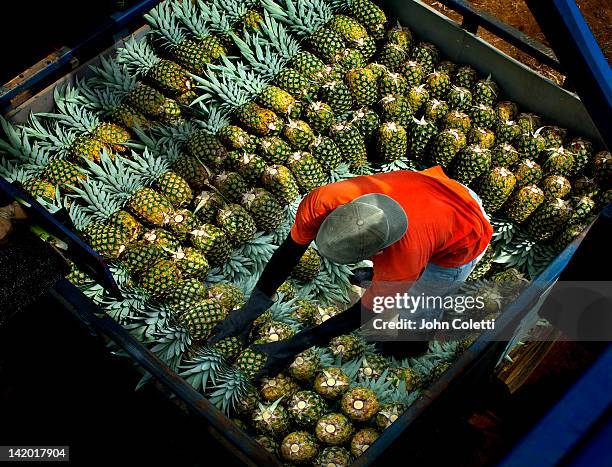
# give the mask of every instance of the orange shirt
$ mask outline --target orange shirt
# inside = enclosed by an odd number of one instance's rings
[[[314,190],[304,198],[298,209],[295,223],[291,230],[291,237],[297,243],[304,245],[315,239],[320,226],[328,214],[336,208],[366,194],[379,193],[388,195],[400,204],[406,212],[408,220],[408,230],[402,238],[371,259],[374,264],[374,281],[414,281],[419,278],[430,261],[442,267],[455,267],[463,265],[480,255],[486,248],[492,236],[493,228],[483,215],[479,205],[464,186],[446,176],[439,165],[420,172],[397,171],[369,176],[361,176],[327,185]]]

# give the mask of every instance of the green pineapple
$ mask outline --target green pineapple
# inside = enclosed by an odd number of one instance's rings
[[[341,408],[343,413],[353,421],[358,422],[364,422],[368,421],[375,416],[380,407],[380,403],[375,392],[372,390],[363,386],[357,386],[348,390],[343,396],[341,400]]]
[[[296,291],[295,287],[291,281],[284,281],[279,287],[276,292],[278,294],[283,294],[282,301],[287,301],[292,300],[296,298]]]
[[[586,176],[581,176],[574,179],[572,184],[573,188],[573,193],[578,196],[585,196],[592,197],[596,196],[599,192],[599,187],[593,178]]]
[[[526,159],[518,162],[513,171],[517,180],[516,187],[518,188],[532,184],[536,184],[543,178],[543,170],[537,163],[530,159]]]
[[[188,247],[182,248],[182,247],[172,253],[172,259],[178,267],[181,273],[181,277],[186,279],[191,278],[205,278],[210,268],[207,260],[201,252],[193,248]]]
[[[233,125],[229,125],[220,129],[217,134],[222,143],[230,149],[237,150],[243,150],[249,152],[254,151],[257,143],[257,138],[238,126]],[[223,152],[220,155],[225,156]]]
[[[287,405],[287,409],[292,419],[298,426],[307,427],[313,427],[318,420],[323,416],[327,409],[327,405],[324,399],[319,395],[312,391],[307,390],[303,391],[300,391],[293,394]]]
[[[442,120],[442,124],[443,128],[448,129],[455,129],[459,130],[465,134],[468,134],[472,126],[472,122],[470,117],[463,112],[456,110],[451,110],[444,116]]]
[[[128,207],[136,216],[145,221],[156,226],[161,226],[169,222],[171,216],[174,210],[171,202],[164,196],[150,188],[144,187],[138,189],[132,193],[128,203]]]
[[[323,169],[314,156],[307,152],[299,151],[292,154],[287,161],[287,165],[293,174],[301,191],[304,192],[308,192],[324,184],[325,182],[325,174]]]
[[[529,234],[537,241],[547,240],[551,238],[565,226],[570,218],[572,211],[569,202],[556,198],[545,200],[535,211],[529,218],[526,224],[526,228]]]
[[[213,343],[213,348],[222,355],[226,362],[233,362],[238,357],[242,350],[242,345],[239,338],[235,337],[229,337],[221,340],[214,344]]]
[[[220,301],[221,304],[225,310],[232,310],[241,308],[246,302],[245,296],[241,289],[233,284],[225,283],[217,283],[208,287],[206,291],[206,298],[214,298]]]
[[[260,30],[260,26],[264,19],[258,11],[253,9],[247,9],[240,18],[238,22],[242,29],[249,32],[256,32]]]
[[[521,129],[522,133],[535,133],[541,126],[541,119],[538,115],[531,113],[526,113],[524,112],[519,114],[516,118],[517,123]]]
[[[309,246],[308,248],[293,270],[291,276],[298,281],[307,282],[311,280],[317,276],[321,267],[321,258],[315,249]]]
[[[258,140],[257,153],[267,162],[271,164],[284,164],[293,151],[290,145],[285,140],[278,136],[269,136]]]
[[[243,207],[237,204],[229,204],[218,212],[216,220],[217,225],[223,229],[227,234],[231,243],[236,246],[241,245],[252,239],[256,232],[256,225],[253,219]]]
[[[462,184],[467,185],[489,169],[491,161],[491,156],[490,151],[479,146],[468,146],[459,152],[454,159],[451,169],[454,178]]]
[[[457,64],[449,60],[443,60],[438,63],[436,67],[436,70],[445,73],[451,77],[455,74],[458,68]]]
[[[235,172],[223,172],[213,177],[211,181],[214,187],[220,192],[223,197],[232,202],[239,202],[244,192],[248,191],[248,185],[242,176]]]
[[[274,196],[266,190],[262,188],[255,188],[244,194],[242,201],[242,205],[251,215],[254,220],[258,230],[268,232],[273,230],[281,224],[283,219],[282,211],[282,207]]]
[[[194,306],[184,312],[180,317],[181,324],[186,327],[192,339],[199,341],[209,338],[214,327],[227,316],[227,312],[222,306],[218,299],[203,299]]]
[[[333,367],[322,369],[320,373],[315,378],[313,382],[313,387],[314,391],[326,399],[331,400],[337,399],[343,395],[349,388],[349,384],[350,380],[344,371],[339,368]]]
[[[375,415],[374,421],[375,425],[381,430],[385,430],[392,424],[405,412],[406,408],[404,404],[396,402],[392,402],[381,405],[380,411]]]
[[[395,95],[388,95],[382,98],[380,102],[381,114],[384,121],[390,122],[394,122],[405,127],[411,122],[412,112],[412,108],[406,96],[394,94]]]
[[[283,130],[283,135],[288,142],[296,149],[304,149],[308,147],[310,143],[314,140],[315,136],[313,131],[307,123],[301,120],[290,120]]]
[[[542,167],[546,175],[547,174],[552,174],[561,175],[567,177],[573,173],[574,155],[569,151],[560,146],[556,148],[546,150],[543,154],[544,161]]]
[[[112,214],[108,219],[109,224],[115,225],[124,231],[128,238],[129,242],[133,242],[139,237],[143,230],[142,224],[139,223],[132,215],[125,211],[121,210]]]
[[[223,166],[224,161],[227,156],[227,151],[225,147],[217,136],[211,134],[205,130],[198,130],[189,135],[185,146],[188,153],[203,164],[215,168],[219,168]]]
[[[257,374],[263,367],[265,364],[267,359],[267,355],[252,348],[251,346],[242,351],[234,363],[234,368],[240,372],[249,380],[253,380]],[[285,412],[285,418],[288,418],[287,414]],[[255,424],[256,428],[258,425],[256,422]],[[258,345],[259,342],[255,341]]]
[[[454,129],[441,130],[437,135],[435,135],[432,139],[429,155],[431,161],[433,165],[439,165],[445,168],[449,167],[456,154],[466,146],[466,139],[463,133]]]
[[[346,73],[353,70],[358,68],[362,68],[366,65],[366,61],[360,51],[356,49],[347,48],[342,51],[334,57],[333,66],[343,73]]]
[[[490,129],[494,128],[497,122],[497,116],[495,110],[491,107],[487,105],[483,104],[477,104],[472,106],[469,113],[475,126],[484,127],[482,128]]]
[[[316,101],[308,104],[306,108],[304,117],[305,119],[313,130],[319,133],[325,133],[330,128],[334,121],[334,113],[331,107],[326,103],[320,101]]]
[[[326,65],[323,61],[311,53],[303,50],[294,55],[289,63],[292,68],[307,79],[313,82],[319,82],[324,78]]]
[[[127,128],[134,128],[139,127],[145,129],[152,127],[152,122],[143,114],[126,103],[121,103],[111,110],[108,115],[108,118],[114,122]]]
[[[127,95],[126,103],[138,111],[149,116],[160,119],[164,122],[173,123],[179,120],[181,116],[181,112],[179,104],[175,100],[166,97],[154,88],[143,83],[138,83]]]
[[[281,455],[286,461],[300,463],[310,462],[315,459],[319,452],[317,443],[315,437],[310,433],[303,431],[298,431],[288,434],[281,443],[280,448]]]
[[[466,281],[475,281],[484,277],[489,273],[491,269],[493,264],[493,260],[495,256],[495,252],[490,243],[484,253],[482,257],[471,272]]]
[[[339,148],[343,158],[348,163],[351,168],[357,168],[363,166],[367,161],[367,151],[364,138],[362,134],[354,124],[341,122],[333,125],[330,131],[330,135]]]
[[[567,130],[563,128],[556,126],[548,126],[542,127],[540,134],[544,138],[545,142],[545,149],[553,149],[558,148],[562,146],[567,135]]]
[[[368,68],[356,68],[346,73],[346,83],[351,93],[354,104],[358,106],[371,106],[378,100],[377,87],[377,79],[373,71]]]
[[[446,101],[440,100],[435,98],[428,101],[424,106],[423,115],[425,119],[430,120],[436,122],[440,121],[449,111],[449,107]]]
[[[174,212],[170,217],[168,222],[167,227],[176,237],[182,240],[186,238],[187,234],[195,228],[196,219],[192,212],[186,209],[179,209]]]
[[[337,168],[342,162],[342,155],[339,147],[330,137],[324,136],[318,136],[313,142],[310,147],[310,151],[322,167],[324,171],[328,172]]]
[[[231,246],[227,235],[218,227],[208,224],[204,224],[191,232],[190,239],[193,246],[200,250],[204,255],[212,266],[219,266],[225,263],[229,258],[231,254]]]
[[[334,338],[330,341],[328,346],[330,350],[335,357],[340,357],[341,361],[344,363],[360,356],[364,350],[364,344],[360,338],[352,334],[346,334]]]
[[[299,197],[299,188],[297,182],[289,169],[282,165],[273,165],[267,167],[264,171],[262,178],[263,186],[275,196],[283,205],[287,205]]]
[[[425,75],[425,70],[423,66],[418,62],[414,60],[408,60],[401,65],[398,70],[405,78],[409,87],[417,86],[422,83],[423,79]]]
[[[390,44],[395,44],[399,46],[405,50],[409,50],[412,44],[413,36],[412,38],[412,33],[408,27],[401,26],[398,22],[387,31],[386,36],[386,42]]]
[[[353,0],[349,6],[349,13],[360,23],[365,26],[371,36],[376,40],[381,40],[384,36],[387,19],[385,13],[376,5],[370,0]]]
[[[314,323],[319,325],[342,312],[342,310],[336,306],[330,305],[331,306],[324,307],[318,306],[314,318]]]
[[[371,428],[363,428],[355,433],[351,439],[350,444],[350,449],[352,454],[357,457],[364,453],[376,440],[378,438],[379,434],[375,429]]]
[[[482,201],[485,211],[489,213],[493,213],[499,210],[512,193],[516,183],[516,179],[511,171],[504,167],[494,167],[491,171],[482,176],[478,181],[476,190]]]
[[[572,209],[572,214],[569,222],[573,224],[577,224],[585,221],[588,217],[594,210],[596,205],[594,201],[590,198],[585,196],[579,197],[573,197],[570,201]]]
[[[168,171],[160,175],[156,180],[154,184],[154,187],[157,192],[166,197],[175,208],[178,208],[190,203],[193,197],[193,193],[186,180],[174,172]]]
[[[332,29],[325,27],[323,27],[314,32],[307,40],[308,45],[311,51],[323,61],[326,63],[331,63],[339,53],[346,48],[346,43],[341,35]]]
[[[125,250],[128,243],[129,239],[125,232],[118,226],[110,224],[105,224],[98,222],[92,222],[87,225],[83,232],[87,238],[91,247],[104,257],[110,259],[116,259],[120,257]]]
[[[397,44],[387,42],[381,49],[378,55],[377,62],[386,67],[390,71],[397,71],[402,64],[406,61],[407,55],[407,49]]]
[[[593,156],[593,147],[591,142],[585,139],[577,137],[569,141],[567,148],[570,152],[574,154],[574,161],[572,175],[579,175],[583,173],[586,167],[588,167]]]
[[[188,154],[181,155],[172,165],[170,169],[187,181],[191,188],[197,190],[202,189],[208,180],[208,170],[200,161]]]
[[[292,68],[285,68],[277,74],[273,81],[276,86],[288,92],[297,99],[303,99],[311,96],[313,92],[313,83],[307,78],[294,69]]]
[[[258,104],[269,109],[279,115],[284,115],[291,118],[297,118],[301,111],[301,104],[288,92],[276,86],[267,85],[258,96],[257,99]]]
[[[453,77],[453,83],[457,86],[463,87],[472,90],[475,86],[476,82],[479,78],[478,72],[475,69],[468,65],[458,67]]]
[[[446,73],[435,71],[428,75],[425,79],[425,84],[427,87],[431,97],[438,99],[445,99],[448,92],[451,86],[451,79]]]
[[[252,422],[254,426],[258,431],[274,436],[281,436],[289,430],[290,426],[290,418],[284,406],[280,404],[280,399],[270,404],[259,404],[258,408],[252,413]],[[240,362],[241,357],[239,357]]]
[[[593,161],[593,169],[594,177],[599,184],[604,188],[609,188],[612,184],[612,154],[607,151],[600,151],[594,156]]]
[[[194,213],[197,219],[201,223],[213,223],[218,212],[223,206],[224,202],[221,196],[217,193],[210,191],[204,191],[195,197],[194,202]]]
[[[378,81],[378,90],[380,95],[399,94],[403,95],[407,93],[409,87],[406,79],[400,73],[396,73],[384,72]]]
[[[513,121],[518,113],[518,108],[517,104],[511,101],[499,101],[494,105],[494,109],[496,112],[498,121]]]
[[[534,133],[528,132],[518,135],[515,141],[516,147],[523,158],[528,159],[537,160],[540,154],[545,148],[545,140],[537,131]]]
[[[377,150],[381,157],[386,161],[392,161],[401,159],[405,157],[407,150],[407,134],[405,128],[402,126],[393,122],[388,122],[381,125],[378,132]]]
[[[368,143],[376,133],[381,123],[380,118],[376,112],[371,109],[366,107],[359,108],[352,113],[351,122],[359,131]]]
[[[336,467],[349,467],[352,462],[351,454],[345,448],[336,446],[331,446],[324,449],[317,458],[313,465],[316,467],[331,467],[332,465]]]
[[[373,380],[380,378],[384,371],[389,368],[389,361],[384,357],[378,354],[371,353],[362,359],[361,364],[359,370],[359,374],[361,377]]]
[[[247,153],[241,153],[232,151],[228,155],[228,159],[230,162],[231,169],[240,174],[243,178],[246,184],[249,186],[255,185],[260,179],[266,166],[266,162],[262,158],[255,154]]]
[[[317,351],[313,347],[297,355],[293,362],[291,364],[288,369],[289,373],[296,379],[302,382],[308,382],[312,381],[320,370],[321,364],[321,360]]]
[[[236,116],[242,125],[249,131],[251,131],[257,135],[265,136],[271,133],[275,133],[279,131],[281,126],[281,120],[276,113],[269,109],[264,108],[253,102],[244,105],[237,109]]]
[[[167,295],[165,300],[172,308],[175,312],[179,315],[192,307],[197,303],[206,298],[206,294],[207,288],[200,280],[191,278],[193,279],[184,279],[180,281],[176,288]]]
[[[467,135],[468,143],[474,145],[478,145],[486,149],[491,149],[495,144],[495,134],[490,130],[485,128],[477,127],[472,127]]]
[[[101,152],[109,149],[107,145],[97,138],[90,135],[79,135],[74,140],[70,146],[70,156],[74,161],[76,163],[82,163],[81,159],[84,159],[98,163],[100,162]]]
[[[161,248],[165,250],[173,251],[179,248],[180,242],[176,235],[163,229],[153,229],[146,232],[142,235],[142,240],[150,244]]]
[[[551,243],[552,248],[557,252],[561,252],[577,237],[583,233],[586,228],[586,225],[573,224],[565,228],[555,236]]]
[[[511,120],[505,121],[498,121],[495,127],[496,138],[498,142],[503,143],[512,143],[521,133],[521,128],[516,122]]]
[[[288,399],[298,392],[300,388],[297,382],[287,375],[281,372],[274,377],[264,378],[261,380],[260,393],[261,397],[264,401],[271,402],[283,397]]]
[[[438,130],[435,124],[422,118],[419,120],[413,118],[413,121],[409,129],[409,141],[408,154],[410,158],[417,160],[422,159],[425,153],[427,147],[432,138],[437,134]]]
[[[564,177],[559,175],[551,175],[544,178],[540,184],[542,189],[546,196],[554,198],[564,198],[570,193],[571,189],[571,185],[569,181]]]
[[[412,110],[413,114],[417,114],[418,112],[425,104],[429,99],[429,93],[426,86],[422,84],[422,85],[415,86],[411,87],[408,91],[408,97]]]
[[[179,269],[173,261],[166,259],[159,259],[149,267],[142,272],[138,278],[138,285],[149,293],[155,298],[159,299],[163,298],[174,290],[180,282],[181,278],[181,273]]]
[[[446,98],[451,109],[454,109],[462,111],[467,111],[471,108],[472,104],[472,94],[470,90],[466,88],[458,86],[452,86],[449,90]]]
[[[327,103],[332,109],[334,113],[341,114],[348,111],[353,107],[352,94],[349,87],[342,81],[336,80],[325,82],[321,88],[319,97],[322,101]]]
[[[420,42],[412,48],[410,59],[419,62],[423,67],[425,76],[426,76],[433,72],[439,60],[439,51],[435,45],[427,42]]]
[[[64,192],[70,193],[73,192],[72,186],[73,187],[79,188],[85,176],[76,164],[64,159],[51,159],[41,173],[41,177]]]
[[[496,145],[492,151],[492,166],[497,167],[501,167],[510,168],[514,166],[519,160],[519,155],[517,150],[511,145],[507,143],[502,143]]]
[[[318,420],[315,427],[315,435],[320,442],[330,445],[341,445],[348,442],[354,430],[353,426],[349,419],[344,415],[339,413],[332,413],[325,415]]]
[[[499,95],[499,87],[489,76],[485,79],[478,80],[474,85],[473,90],[473,100],[475,104],[479,105],[483,105],[491,107],[493,106]]]

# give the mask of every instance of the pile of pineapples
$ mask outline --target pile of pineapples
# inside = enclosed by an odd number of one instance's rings
[[[612,156],[606,151],[596,152],[591,143],[522,110],[506,99],[492,77],[481,77],[473,68],[443,60],[435,45],[418,40],[407,28],[390,23],[381,9],[369,0],[234,0],[190,1],[166,0],[145,16],[151,30],[145,37],[128,39],[112,58],[104,58],[74,85],[55,89],[55,112],[32,114],[27,124],[13,126],[2,119],[5,139],[0,141],[0,175],[23,186],[52,212],[65,208],[75,229],[107,260],[124,296],[118,301],[75,268],[69,279],[177,372],[254,435],[264,447],[288,462],[343,466],[362,453],[476,337],[444,344],[432,343],[427,355],[400,362],[382,357],[358,333],[337,337],[328,347],[307,349],[278,377],[253,381],[265,358],[233,338],[206,346],[212,328],[244,303],[275,248],[286,238],[301,197],[318,186],[358,175],[441,165],[449,175],[476,190],[494,221],[494,240],[464,290],[489,297],[482,317],[493,317],[517,292],[514,285],[535,277],[585,226],[595,213],[611,200]],[[254,325],[251,343],[279,341],[341,312],[349,302],[351,266],[337,265],[319,256],[315,247],[309,249],[278,294],[278,300]]]

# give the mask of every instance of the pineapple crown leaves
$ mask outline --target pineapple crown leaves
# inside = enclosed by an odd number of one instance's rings
[[[299,323],[296,320],[293,315],[298,306],[295,303],[295,299],[290,300],[286,301],[277,300],[269,309],[270,316],[273,321],[283,323],[289,325],[294,331],[298,331],[300,327]]]
[[[160,156],[147,148],[140,154],[132,153],[132,157],[129,159],[120,159],[119,163],[132,169],[133,173],[140,177],[143,183],[150,186],[161,175],[169,170],[171,162],[165,158]]]
[[[11,155],[17,162],[22,164],[26,163],[32,166],[41,169],[50,159],[50,153],[40,145],[38,141],[31,142],[29,134],[25,127],[13,127],[7,120],[0,116],[0,122],[8,141],[0,140],[0,151]]]
[[[230,282],[232,283],[240,281],[251,274],[251,270],[253,266],[253,260],[250,258],[241,254],[237,250],[233,250],[229,259],[219,268],[219,272],[224,278],[223,282]]]
[[[272,243],[272,236],[258,231],[253,238],[235,250],[240,255],[251,259],[256,269],[252,272],[258,276],[259,276],[275,251],[278,247]]]
[[[219,34],[226,35],[230,33],[232,28],[232,19],[225,10],[217,5],[215,1],[209,2],[201,0],[197,0],[198,5],[200,21],[205,22],[210,30]],[[182,16],[177,13],[182,20],[183,20]],[[181,4],[188,3],[186,2],[181,2]]]
[[[281,22],[287,26],[290,32],[301,38],[306,38],[325,25],[331,19],[332,13],[330,6],[324,0],[279,0],[280,4],[276,3],[272,0],[262,0],[261,4],[266,11],[275,19]]]
[[[541,245],[534,240],[527,234],[523,232],[519,232],[513,239],[502,247],[499,254],[494,257],[493,262],[503,264],[509,267],[515,267],[520,271],[527,274],[532,279],[536,277],[552,260],[556,256],[552,248],[548,245]]]
[[[164,1],[159,4],[143,16],[151,28],[151,33],[159,39],[163,47],[170,50],[177,46],[180,42],[184,40],[186,35],[184,30],[179,24],[172,10],[172,2]]]
[[[244,40],[232,32],[231,37],[245,59],[253,71],[265,78],[270,78],[278,74],[286,64],[287,60],[272,49],[270,45],[263,42],[260,37],[259,33],[253,34],[247,32],[244,35]]]
[[[173,1],[170,5],[175,16],[178,17],[187,30],[194,36],[199,39],[203,39],[211,34],[211,19],[201,8],[191,1]],[[222,19],[219,17],[215,19]]]
[[[227,365],[224,358],[220,352],[212,347],[206,346],[196,352],[191,358],[185,359],[179,367],[180,371],[179,375],[192,385],[196,389],[205,392],[209,384],[215,384],[221,374],[227,371]]]
[[[68,127],[84,133],[88,133],[94,130],[96,126],[100,123],[99,117],[83,106],[82,100],[76,87],[65,86],[63,87],[55,87],[53,95],[55,104],[59,113],[39,113],[38,116],[55,119],[59,121]]]
[[[145,185],[148,180],[148,174],[139,173],[135,171],[131,161],[123,157],[119,156],[111,157],[106,150],[102,150],[99,165],[93,162],[85,159],[89,176],[94,180],[100,183],[99,188],[104,192],[124,201],[128,199],[132,192]],[[132,158],[141,157],[132,151]]]
[[[116,90],[109,88],[97,88],[93,87],[87,82],[77,79],[76,86],[79,90],[83,106],[91,110],[105,114],[110,113],[120,105],[125,97],[125,93],[117,93]]]
[[[300,48],[299,41],[294,38],[288,31],[283,24],[275,19],[266,11],[264,11],[263,20],[260,25],[261,35],[262,35],[266,45],[270,46],[281,56],[286,60],[290,60],[293,56],[299,52]]]
[[[212,0],[210,3],[215,6],[219,11],[223,11],[227,16],[229,22],[233,27],[239,22],[245,13],[251,8],[255,6],[258,2],[254,0]]]
[[[520,230],[514,223],[501,219],[497,218],[493,218],[491,222],[493,227],[492,243],[496,246],[496,245],[501,244],[502,246],[506,245],[511,242],[513,238]]]
[[[343,288],[334,282],[327,272],[321,271],[314,279],[302,286],[301,293],[311,296],[323,305],[329,305],[341,303],[348,303],[348,298]]]
[[[117,62],[121,65],[126,66],[128,70],[138,76],[146,75],[151,69],[155,65],[161,61],[145,38],[137,39],[133,36],[124,42],[123,47],[118,50],[116,57]]]
[[[118,96],[125,97],[137,84],[136,78],[130,74],[127,66],[119,63],[114,59],[108,59],[102,56],[100,66],[92,66],[91,68],[93,75],[89,82],[94,88],[99,88],[113,90]]]
[[[327,0],[327,2],[332,10],[335,12],[345,12],[349,11],[351,4],[352,6],[353,0]]]
[[[216,106],[206,106],[199,102],[197,112],[193,120],[200,128],[205,130],[214,135],[218,133],[223,128],[230,124],[230,117],[228,112]]]
[[[68,214],[71,221],[77,230],[82,231],[90,224],[93,220],[91,213],[86,210],[83,206],[77,203],[71,203],[65,198],[63,202],[63,206]]]
[[[321,367],[328,367],[333,366],[336,359],[331,351],[328,347],[313,347],[319,356]]]
[[[73,187],[74,194],[68,196],[69,198],[77,200],[81,203],[83,212],[90,216],[92,220],[99,221],[105,221],[113,214],[121,208],[125,201],[108,192],[107,187],[103,182],[89,179],[83,182],[80,187]]]
[[[163,361],[171,366],[177,366],[184,353],[192,343],[191,338],[187,330],[179,327],[165,327],[155,332],[153,336],[155,340],[155,344],[151,347],[151,351],[159,357]]]
[[[210,394],[209,399],[216,407],[226,413],[235,408],[238,402],[246,397],[252,388],[251,384],[243,373],[233,368],[220,375]]]

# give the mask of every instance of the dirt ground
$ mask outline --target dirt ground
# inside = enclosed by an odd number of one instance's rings
[[[498,18],[543,43],[547,42],[530,11],[523,0],[470,0],[474,6],[494,15]],[[578,5],[586,19],[609,63],[612,63],[612,5],[609,0],[577,0]],[[486,40],[504,52],[538,71],[545,76],[560,84],[565,79],[563,75],[541,64],[534,59],[481,28],[479,28],[479,36]],[[423,1],[455,20],[460,21],[460,16],[437,1],[430,0]]]

